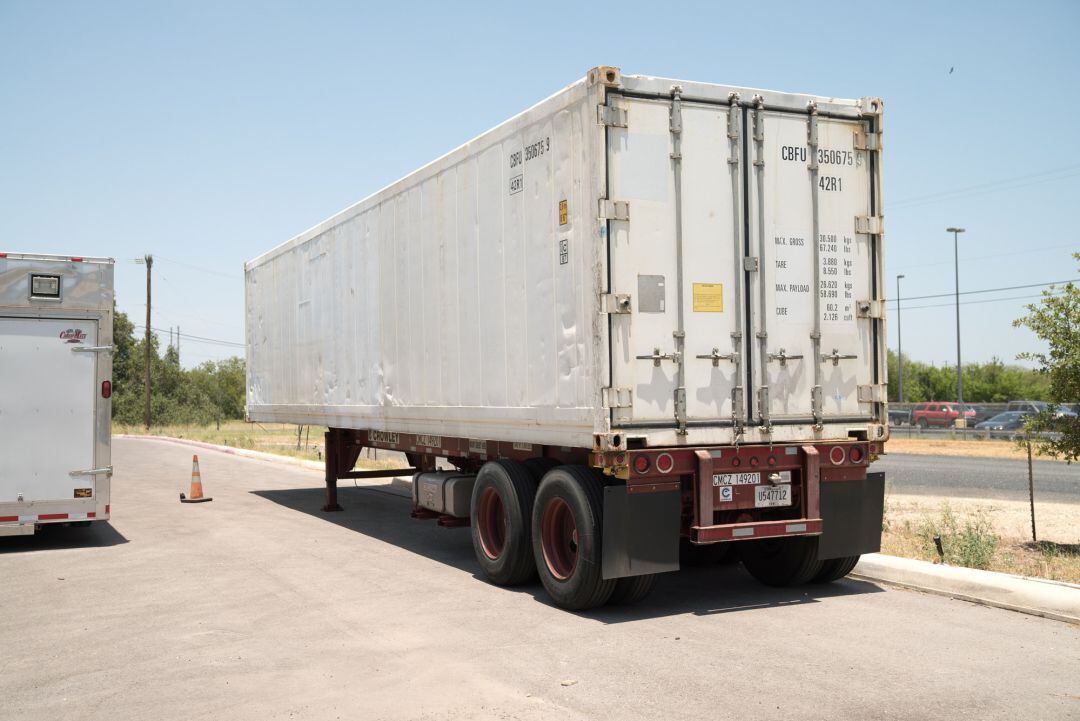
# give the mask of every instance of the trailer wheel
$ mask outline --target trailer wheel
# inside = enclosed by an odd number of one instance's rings
[[[601,573],[602,505],[603,482],[596,472],[586,467],[564,465],[551,470],[544,476],[536,495],[532,521],[532,545],[535,562],[541,581],[556,605],[570,610],[585,610],[604,604],[611,596],[616,584],[614,579],[604,580]]]
[[[817,539],[809,537],[793,537],[795,538],[767,539],[739,543],[742,564],[754,578],[768,586],[788,586],[801,584],[812,581],[821,569],[823,562],[817,559]]]
[[[848,575],[859,561],[860,556],[852,556],[826,560],[822,562],[821,570],[814,577],[812,582],[819,583],[829,583],[840,579]]]
[[[556,460],[549,457],[535,457],[524,460],[524,464],[533,476],[536,483],[538,485],[546,473],[561,464]]]
[[[527,582],[535,576],[530,527],[536,490],[536,483],[527,468],[520,462],[504,459],[485,463],[478,472],[471,499],[471,534],[476,558],[485,576],[495,585],[513,585]]]
[[[652,590],[655,585],[657,574],[646,574],[637,576],[627,577],[617,579],[608,603],[614,605],[629,605],[637,603],[646,597]]]

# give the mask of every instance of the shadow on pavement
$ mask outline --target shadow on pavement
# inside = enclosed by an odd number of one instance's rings
[[[33,535],[26,536],[0,537],[0,554],[57,549],[92,548],[105,547],[127,543],[128,539],[118,532],[110,523],[106,522],[92,522],[87,526],[79,526],[55,524],[42,524]]]
[[[652,593],[640,603],[629,606],[607,606],[578,615],[610,624],[689,613],[702,616],[817,603],[830,598],[884,592],[872,583],[848,579],[828,584],[813,584],[790,588],[773,588],[762,585],[749,576],[738,563],[730,562],[720,565],[688,568],[672,573],[661,574]],[[345,511],[328,513],[320,511],[325,497],[323,488],[251,491],[254,495],[464,571],[483,581],[475,563],[469,528],[441,528],[432,520],[417,521],[408,516],[412,500],[404,493],[389,487],[351,487],[339,486],[338,498]],[[502,592],[528,594],[543,604],[552,605],[539,582],[515,587],[492,587]]]

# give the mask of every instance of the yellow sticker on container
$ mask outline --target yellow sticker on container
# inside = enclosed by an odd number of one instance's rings
[[[723,312],[723,285],[720,283],[693,283],[693,312]]]
[[[568,203],[565,199],[559,201],[559,225],[562,226],[568,224]]]

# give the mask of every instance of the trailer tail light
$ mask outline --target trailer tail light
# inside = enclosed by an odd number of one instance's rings
[[[83,257],[73,256],[71,258],[72,263],[73,262],[83,262]]]
[[[853,446],[849,453],[849,460],[854,464],[860,464],[864,457],[864,452],[860,446]]]
[[[844,448],[841,446],[833,446],[829,453],[829,460],[834,465],[839,465],[843,464],[846,458],[846,454]]]
[[[757,467],[760,463],[759,459],[755,456],[751,456],[749,460],[749,463],[751,467]]]
[[[111,389],[111,381],[107,380],[103,380],[101,386],[101,394],[102,398],[109,399],[111,396],[112,387]]]
[[[656,460],[656,469],[662,473],[667,473],[671,471],[674,466],[674,458],[668,453],[661,453]]]
[[[634,461],[634,468],[637,473],[642,474],[646,473],[650,467],[650,461],[648,457],[644,455],[638,455]]]

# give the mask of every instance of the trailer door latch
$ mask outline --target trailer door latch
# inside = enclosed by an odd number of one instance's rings
[[[632,310],[631,294],[615,294],[607,293],[601,295],[602,308],[602,312],[609,314],[629,314]]]
[[[113,472],[112,466],[98,468],[81,470],[74,470],[69,472],[69,476],[73,477],[88,476],[92,476],[104,474],[111,476]]]
[[[72,352],[93,353],[112,353],[114,349],[114,346],[82,346],[76,345],[71,348]]]

